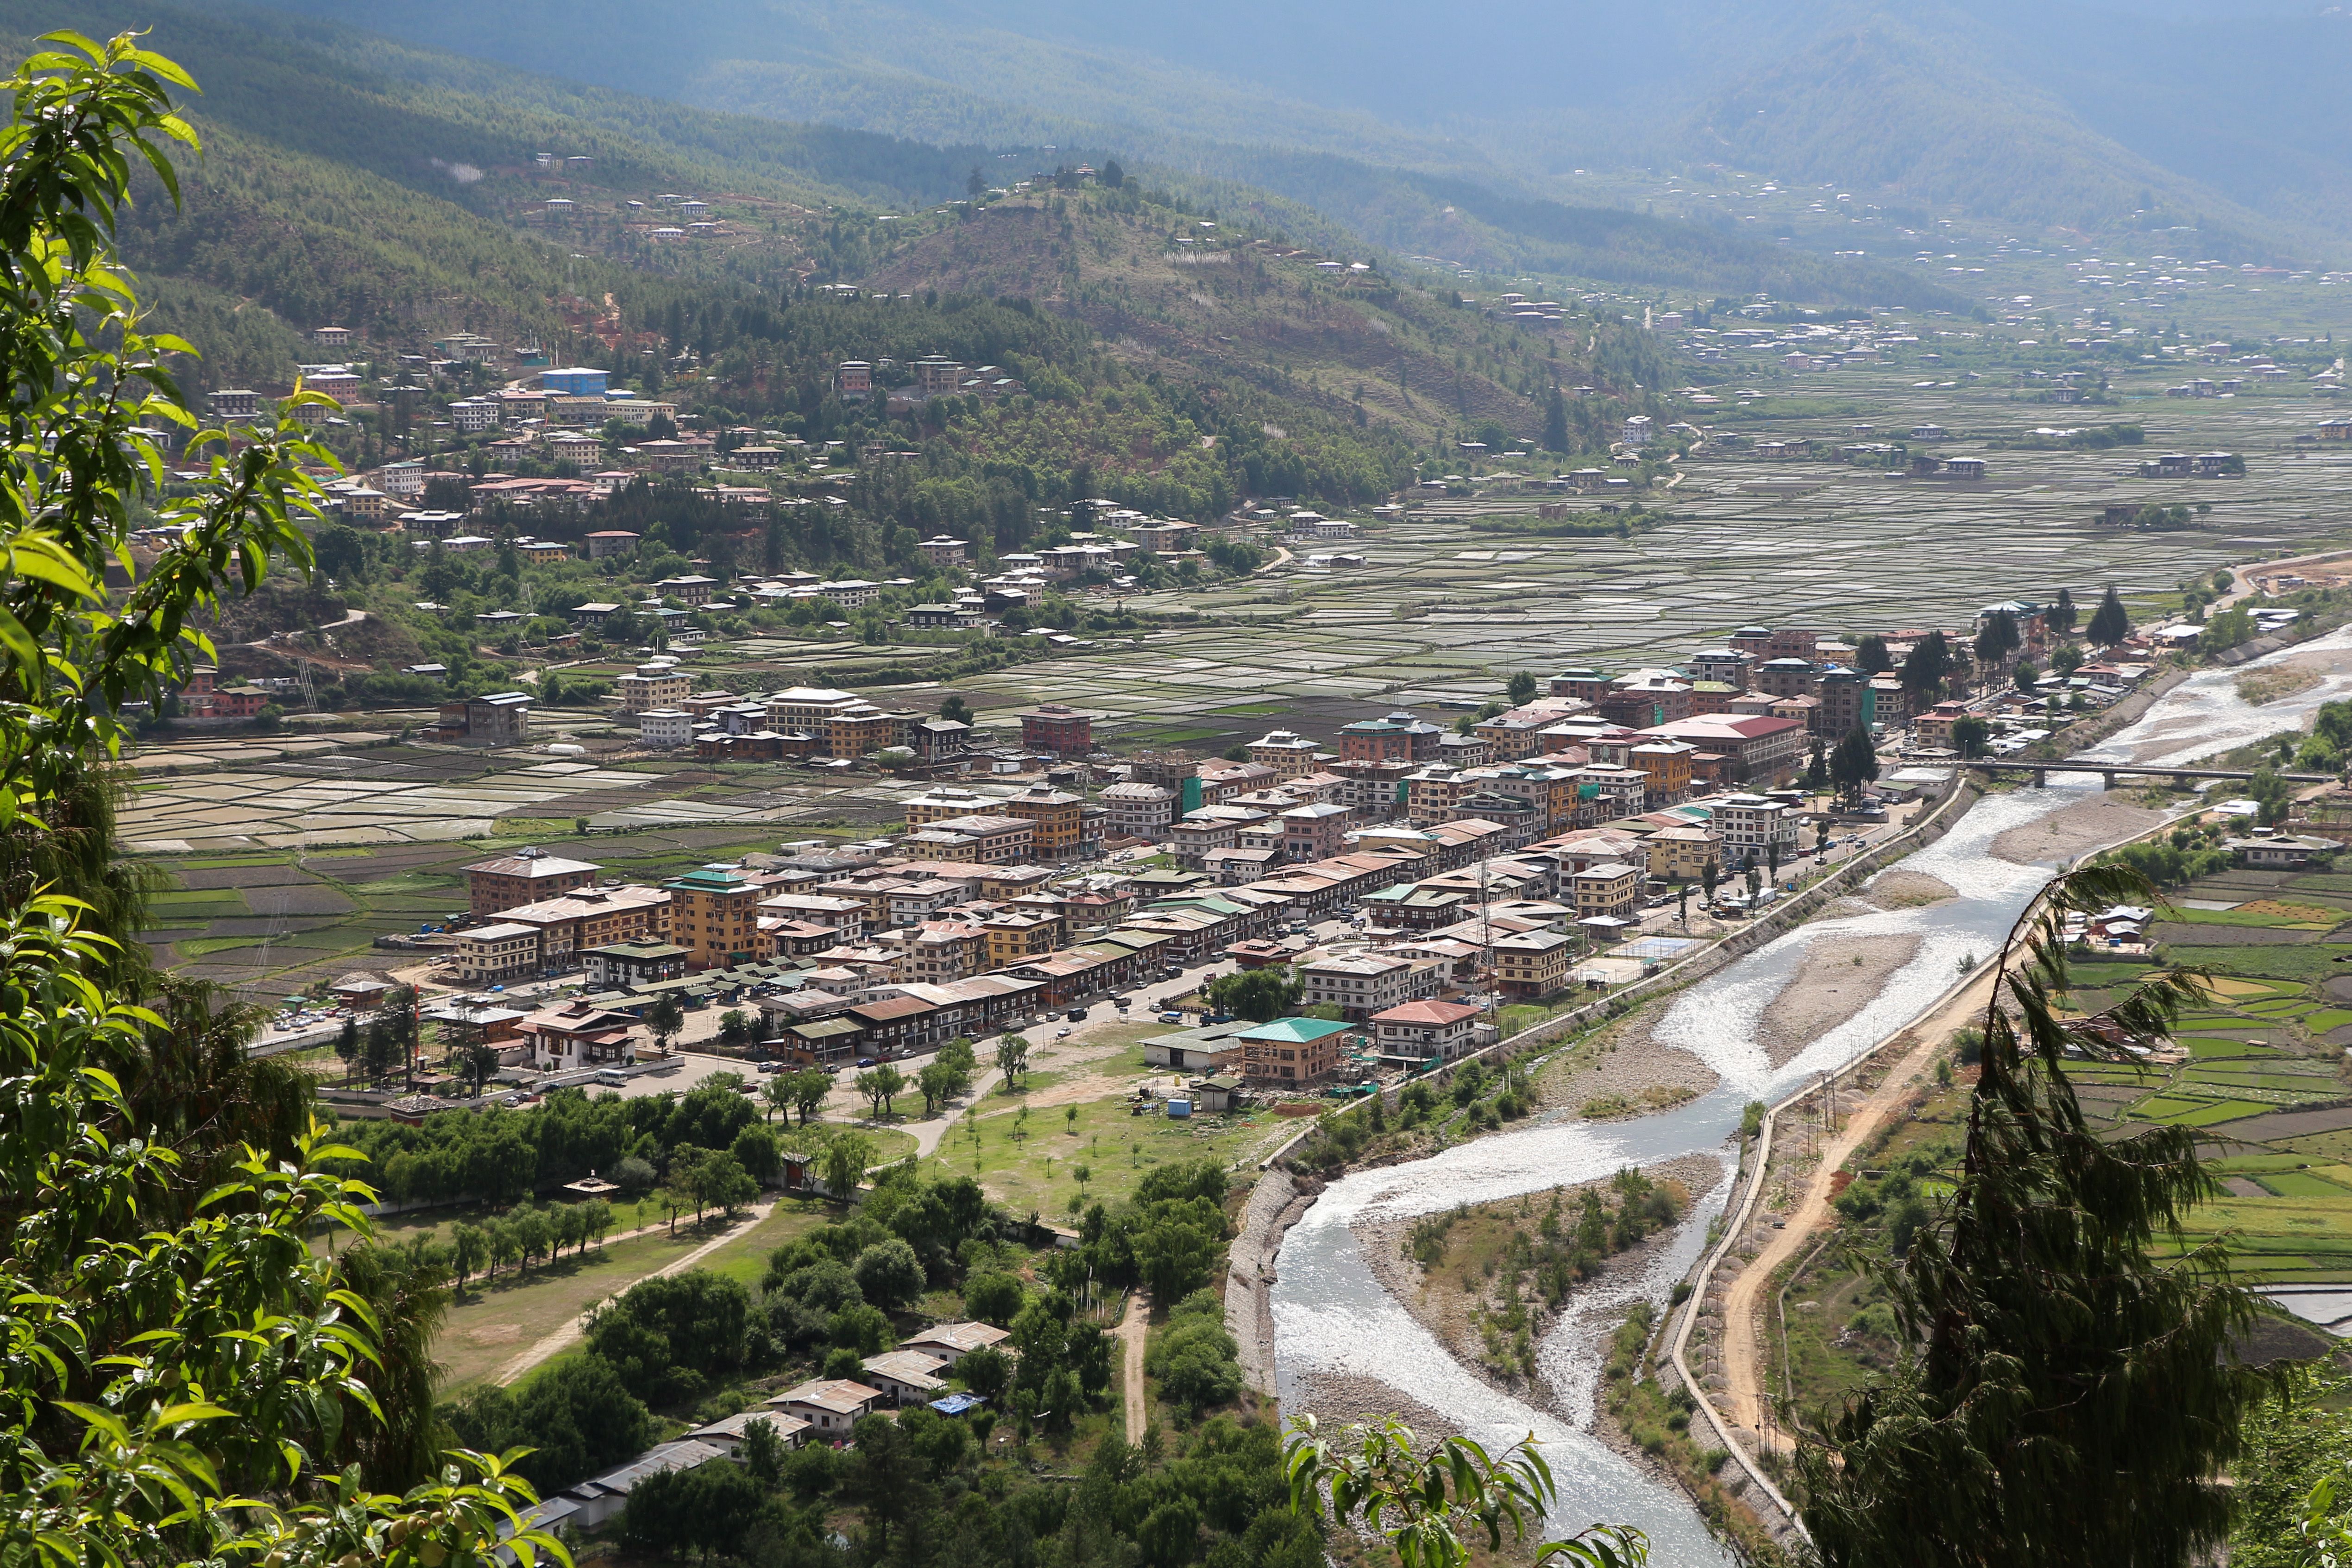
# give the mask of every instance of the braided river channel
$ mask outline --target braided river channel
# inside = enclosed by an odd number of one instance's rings
[[[1283,1240],[1272,1299],[1277,1384],[1286,1410],[1309,1409],[1318,1378],[1374,1379],[1480,1440],[1500,1446],[1533,1431],[1561,1488],[1551,1528],[1569,1533],[1598,1520],[1631,1524],[1648,1531],[1659,1568],[1729,1562],[1684,1494],[1621,1457],[1595,1436],[1595,1393],[1608,1338],[1632,1302],[1645,1298],[1663,1309],[1673,1286],[1694,1267],[1731,1192],[1738,1130],[1746,1103],[1774,1100],[1826,1070],[1844,1066],[1920,1015],[1955,979],[1963,955],[1990,956],[2054,868],[2011,863],[1990,852],[2000,835],[2096,795],[2098,775],[2052,772],[2047,784],[1980,799],[1938,841],[1897,863],[1943,881],[1959,895],[1934,905],[1818,920],[1798,927],[1673,997],[1653,1031],[1654,1040],[1690,1050],[1721,1078],[1711,1093],[1664,1112],[1601,1125],[1557,1110],[1417,1162],[1353,1173],[1331,1184]],[[1716,1156],[1723,1174],[1637,1278],[1605,1281],[1573,1299],[1538,1349],[1549,1404],[1533,1404],[1496,1390],[1460,1365],[1380,1281],[1360,1249],[1352,1221],[1403,1218],[1605,1177],[1620,1168],[1694,1154]],[[2300,723],[2322,702],[2352,695],[2352,628],[2237,667],[2200,671],[2169,691],[2085,758],[2182,765]],[[1801,969],[1808,943],[1838,935],[1916,934],[1916,952],[1861,1009],[1815,1038],[1776,1071],[1757,1037],[1758,1020]],[[2258,708],[2241,700],[2234,687],[2247,670],[2288,661],[2325,670],[2317,685]]]

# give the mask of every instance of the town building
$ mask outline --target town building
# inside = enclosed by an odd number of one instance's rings
[[[1496,937],[1492,942],[1498,991],[1506,996],[1525,1000],[1540,998],[1558,992],[1567,984],[1576,948],[1576,937],[1547,929],[1538,929]]]
[[[1370,1017],[1374,1048],[1385,1062],[1413,1067],[1431,1061],[1451,1062],[1472,1048],[1480,1009],[1468,1005],[1423,998],[1381,1011]]]
[[[1717,797],[1710,803],[1710,825],[1720,838],[1727,868],[1738,869],[1765,865],[1776,858],[1770,847],[1780,846],[1779,860],[1794,860],[1798,837],[1796,813],[1787,803],[1744,792]]]
[[[618,679],[614,684],[626,712],[641,715],[654,710],[679,710],[693,692],[694,678],[690,672],[673,665],[645,665]]]
[[[1041,783],[1000,803],[999,810],[1005,815],[1028,820],[1034,828],[1033,846],[1035,858],[1049,863],[1088,854],[1095,847],[1087,841],[1086,803],[1082,797]]]
[[[1319,750],[1314,742],[1291,731],[1276,730],[1247,747],[1248,761],[1271,768],[1277,779],[1288,779],[1316,771]]]
[[[639,714],[640,739],[647,746],[666,749],[682,747],[693,743],[693,716],[686,711],[671,709],[655,709]]]
[[[1099,797],[1108,816],[1109,828],[1115,836],[1154,843],[1164,840],[1174,817],[1175,792],[1153,784],[1125,783],[1108,786]]]
[[[585,1001],[572,1001],[530,1015],[518,1027],[530,1051],[532,1063],[541,1072],[564,1072],[635,1061],[635,1022],[628,1014],[599,1008]]]
[[[769,889],[765,880],[734,865],[704,866],[664,885],[672,897],[670,939],[688,950],[691,968],[730,967],[765,955],[759,951],[758,904]]]
[[[1345,1024],[1306,1018],[1283,1018],[1241,1032],[1244,1051],[1243,1076],[1252,1084],[1286,1089],[1307,1088],[1326,1082],[1338,1069],[1339,1040],[1349,1031]]]
[[[1409,1001],[1435,995],[1442,989],[1443,974],[1438,966],[1421,961],[1369,952],[1356,955],[1327,957],[1298,965],[1296,972],[1302,985],[1301,1000],[1307,1006],[1337,1006],[1348,1020],[1360,1022],[1378,1013]]]
[[[590,984],[600,989],[632,989],[661,981],[679,978],[685,975],[690,950],[662,941],[640,941],[613,943],[587,949],[579,953]]]
[[[469,910],[476,919],[486,920],[501,910],[593,886],[601,866],[552,856],[536,847],[526,847],[509,856],[474,863],[463,868],[467,878]]]

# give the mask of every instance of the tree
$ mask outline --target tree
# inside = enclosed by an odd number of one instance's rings
[[[1106,159],[1097,177],[1099,182],[1106,189],[1120,189],[1125,184],[1124,170],[1117,159]]]
[[[1555,384],[1549,388],[1546,402],[1544,440],[1544,449],[1557,453],[1565,453],[1570,450],[1565,399],[1561,388]]]
[[[748,1045],[758,1038],[758,1026],[752,1016],[742,1009],[729,1009],[721,1015],[717,1037],[721,1043],[730,1045]]]
[[[1297,1005],[1305,988],[1287,967],[1269,966],[1213,978],[1205,988],[1208,999],[1216,1010],[1255,1022],[1265,1022],[1289,1015]]]
[[[1008,1032],[998,1039],[995,1051],[998,1068],[1008,1092],[1016,1087],[1019,1075],[1027,1070],[1030,1046],[1025,1037],[1016,1033]]]
[[[488,1237],[479,1226],[469,1224],[459,1224],[451,1235],[450,1261],[458,1289],[462,1291],[466,1280],[488,1263],[489,1252]]]
[[[346,1017],[341,1026],[335,1047],[335,1054],[343,1064],[345,1083],[350,1082],[353,1068],[360,1056],[362,1047],[361,1034],[357,1020],[352,1017]]]
[[[763,1124],[745,1128],[736,1138],[730,1152],[738,1163],[761,1187],[772,1183],[782,1168],[782,1151],[773,1132]]]
[[[766,1118],[772,1121],[776,1113],[784,1112],[789,1125],[793,1096],[791,1076],[780,1074],[770,1074],[761,1089],[761,1097],[766,1108]]]
[[[936,1054],[935,1061],[950,1071],[949,1097],[962,1095],[970,1089],[977,1074],[977,1058],[973,1042],[969,1037],[958,1037],[944,1044]]]
[[[2013,613],[2004,609],[1995,609],[1985,616],[1978,631],[1973,647],[1979,665],[1988,670],[2000,669],[2021,645],[2021,634]]]
[[[1990,738],[1990,731],[1987,721],[1976,715],[1967,715],[1954,721],[1950,731],[1954,746],[1963,759],[1970,759],[1982,755]]]
[[[1916,710],[1940,693],[1953,666],[1948,644],[1942,631],[1933,631],[1916,643],[1905,658],[1897,677]]]
[[[2103,596],[2085,630],[2087,641],[2103,647],[2111,647],[2126,640],[2132,630],[2127,612],[2115,586],[2109,584],[2105,590]]]
[[[1850,802],[1859,800],[1864,784],[1879,778],[1880,765],[1875,748],[1867,731],[1858,725],[1841,739],[1831,759],[1830,769],[1832,777],[1842,795]]]
[[[913,1249],[905,1240],[894,1236],[865,1248],[857,1257],[851,1269],[866,1301],[886,1311],[897,1311],[919,1300],[926,1287],[925,1270]]]
[[[1712,907],[1720,875],[1718,864],[1711,858],[1702,866],[1701,878],[1706,902]]]
[[[2053,631],[2062,636],[2072,635],[2078,621],[2078,608],[2067,588],[2062,587],[2058,591],[2054,603],[2044,611],[2045,625]]]
[[[1811,740],[1808,764],[1802,781],[1803,786],[1808,792],[1818,793],[1824,791],[1830,786],[1831,781],[1826,761],[1825,743],[1818,735]]]
[[[2206,1558],[2225,1536],[2231,1507],[2225,1470],[2238,1451],[2242,1421],[2276,1380],[2240,1362],[2234,1350],[2259,1318],[2260,1299],[2232,1279],[2223,1241],[2184,1242],[2180,1218],[2221,1188],[2198,1154],[2198,1129],[2147,1125],[2125,1137],[2104,1136],[2082,1116],[2068,1064],[2127,1061],[2139,1042],[2168,1037],[2179,1011],[2207,994],[2200,976],[2160,971],[2094,1016],[2070,1011],[2065,922],[2121,902],[2156,902],[2149,882],[2121,866],[2100,865],[2062,876],[2003,942],[1984,1020],[1959,1176],[1940,1216],[1880,1279],[1909,1355],[1801,1429],[1801,1512],[1825,1563],[1837,1568],[2030,1561],[2052,1564],[2184,1563]]]
[[[972,712],[965,698],[959,694],[950,693],[942,699],[938,711],[940,718],[949,721],[969,724],[972,719]]]
[[[696,1163],[689,1176],[698,1215],[705,1206],[719,1209],[723,1218],[731,1218],[735,1211],[757,1199],[761,1184],[730,1152],[711,1152]]]
[[[922,1067],[916,1075],[915,1083],[924,1100],[924,1113],[927,1119],[934,1114],[952,1098],[957,1073],[954,1068],[935,1058]]]
[[[1531,672],[1521,670],[1513,673],[1507,681],[1507,691],[1514,706],[1522,706],[1533,700],[1538,693],[1539,686],[1537,679]]]
[[[1691,887],[1687,880],[1677,879],[1674,885],[1676,900],[1677,922],[1687,926],[1687,904]]]
[[[665,994],[656,999],[644,1013],[644,1021],[655,1038],[657,1051],[665,1056],[668,1053],[670,1043],[683,1029],[685,1022],[682,1005],[674,994]]]
[[[623,1159],[612,1171],[611,1177],[625,1197],[634,1200],[641,1198],[654,1188],[658,1179],[657,1173],[647,1161],[633,1155]]]
[[[871,1142],[861,1133],[841,1132],[827,1144],[820,1163],[824,1181],[830,1194],[845,1202],[853,1199],[871,1160]]]
[[[1395,1418],[1348,1426],[1337,1447],[1324,1437],[1315,1415],[1294,1416],[1283,1456],[1292,1512],[1319,1515],[1327,1491],[1333,1521],[1343,1525],[1360,1515],[1365,1527],[1387,1539],[1402,1568],[1463,1568],[1472,1554],[1465,1534],[1482,1538],[1489,1554],[1524,1540],[1529,1529],[1542,1530],[1545,1511],[1557,1497],[1557,1485],[1532,1434],[1494,1456],[1470,1437],[1449,1437],[1424,1454],[1413,1431]],[[1647,1538],[1629,1527],[1599,1525],[1564,1542],[1545,1542],[1536,1554],[1538,1564],[1561,1562],[1585,1568],[1634,1568],[1646,1562]]]
[[[791,1076],[791,1099],[803,1128],[806,1128],[832,1091],[833,1082],[831,1076],[820,1068],[808,1068]]]
[[[1864,637],[1857,645],[1855,667],[1859,673],[1869,677],[1890,672],[1895,668],[1884,637],[1878,634],[1870,634]]]
[[[887,1112],[896,1094],[903,1090],[906,1081],[904,1075],[894,1066],[885,1063],[856,1075],[855,1084],[859,1093],[868,1100],[872,1116],[877,1120]]]

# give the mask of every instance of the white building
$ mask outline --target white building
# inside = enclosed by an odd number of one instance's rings
[[[640,738],[646,745],[667,748],[687,746],[692,743],[693,718],[688,712],[671,709],[655,709],[640,713]]]

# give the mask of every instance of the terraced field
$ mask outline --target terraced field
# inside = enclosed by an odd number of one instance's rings
[[[2352,1038],[2352,879],[2323,873],[2236,870],[2201,879],[2181,892],[2155,931],[2171,962],[2205,967],[2213,979],[2210,1005],[2182,1016],[2175,1037],[2186,1058],[2170,1066],[2080,1065],[2071,1069],[2087,1110],[2119,1130],[2146,1121],[2200,1129],[2228,1195],[2194,1211],[2185,1226],[2185,1246],[2221,1238],[2242,1271],[2266,1284],[2352,1281],[2352,1071],[2345,1058]],[[2113,987],[2129,977],[2128,965],[2086,965],[2082,978]],[[2085,1005],[2099,1005],[2105,993],[2094,990],[2081,997]]]

